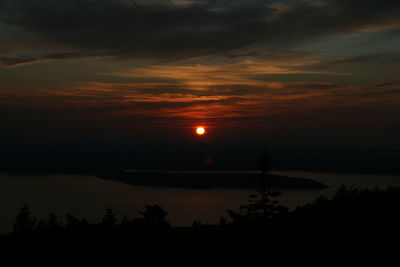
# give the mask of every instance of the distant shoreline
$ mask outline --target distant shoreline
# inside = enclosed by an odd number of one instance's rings
[[[254,171],[242,172],[216,171],[212,172],[208,171],[150,171],[128,170],[110,170],[95,173],[94,175],[103,179],[117,181],[136,186],[161,187],[187,188],[198,189],[230,188],[235,189],[252,189],[257,186],[257,182],[263,175]],[[282,189],[323,189],[329,187],[322,183],[306,178],[290,177],[278,175],[267,174],[266,177],[271,184],[271,188]]]
[[[49,168],[47,169],[42,167],[36,168],[27,168],[23,167],[21,168],[6,168],[0,169],[0,173],[6,173],[12,175],[30,174],[35,175],[70,174],[83,174],[88,175],[99,172],[96,168],[60,168]],[[322,170],[317,169],[313,170],[305,169],[275,169],[270,172],[296,172],[313,173],[336,174],[364,175],[400,175],[400,172],[394,171],[383,171],[379,172],[375,171],[350,171],[352,170],[344,171]],[[228,174],[247,173],[256,174],[260,172],[256,170],[217,170],[213,171],[205,170],[167,170],[169,169],[161,170],[157,169],[153,170],[139,169],[124,169],[125,172],[142,173],[230,173]],[[100,173],[102,169],[100,169]]]

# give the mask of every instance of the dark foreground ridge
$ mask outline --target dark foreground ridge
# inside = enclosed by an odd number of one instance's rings
[[[186,188],[201,189],[224,188],[246,189],[250,189],[254,188],[256,182],[262,175],[267,177],[273,186],[273,188],[280,189],[322,189],[328,187],[325,185],[307,178],[297,178],[274,175],[270,174],[248,173],[220,172],[179,172],[157,171],[131,171],[107,170],[109,171],[96,172],[95,175],[100,178],[127,183],[131,185],[155,187],[167,187]]]
[[[361,190],[342,187],[331,200],[321,197],[311,204],[289,211],[272,200],[277,194],[273,191],[262,192],[246,205],[239,212],[229,211],[229,217],[221,220],[218,225],[205,225],[195,221],[192,227],[173,227],[166,221],[167,214],[159,205],[147,206],[140,213],[142,218],[132,219],[117,216],[111,208],[107,209],[102,221],[98,223],[92,223],[68,214],[64,223],[51,213],[48,220],[38,222],[34,219],[26,205],[21,208],[16,218],[13,233],[0,237],[1,266],[196,266],[363,266],[399,266],[398,249],[398,241],[400,237],[400,188],[389,188],[385,190]]]

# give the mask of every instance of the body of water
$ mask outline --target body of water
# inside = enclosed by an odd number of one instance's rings
[[[49,211],[64,219],[67,212],[77,217],[85,217],[91,222],[100,222],[106,207],[113,207],[119,216],[127,215],[131,218],[140,217],[138,211],[143,209],[145,205],[159,204],[168,212],[168,220],[174,225],[178,226],[191,225],[194,220],[200,220],[205,223],[216,223],[222,215],[226,217],[226,209],[238,210],[241,205],[246,203],[251,190],[224,189],[200,190],[169,188],[156,188],[133,186],[126,184],[102,179],[89,175],[53,174],[49,175],[29,174],[14,175],[10,174],[0,174],[0,234],[11,231],[15,216],[23,203],[27,203],[31,208],[33,216],[38,219],[47,218]],[[400,175],[366,175],[321,173],[282,171],[274,171],[273,174],[294,177],[300,177],[309,178],[327,184],[329,188],[318,190],[283,190],[283,195],[279,198],[282,204],[292,207],[310,202],[320,195],[331,196],[340,185],[352,185],[362,188],[372,188],[377,187],[384,188],[389,185],[400,186]]]

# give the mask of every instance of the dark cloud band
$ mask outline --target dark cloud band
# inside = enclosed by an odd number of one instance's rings
[[[81,57],[97,55],[102,56],[151,58],[184,58],[234,50],[250,46],[260,46],[273,49],[280,48],[288,48],[326,35],[356,31],[364,28],[384,26],[400,19],[400,2],[392,0],[375,1],[347,0],[292,2],[284,1],[285,5],[278,5],[269,1],[232,1],[213,0],[203,1],[128,1],[92,0],[56,1],[0,0],[0,24],[16,27],[37,35],[43,47],[55,46],[72,51],[65,54],[68,59],[72,56]],[[10,65],[18,65],[20,61],[28,62],[42,59],[64,58],[60,53],[52,54],[37,58],[33,57],[17,58],[7,57],[3,52],[3,63]]]

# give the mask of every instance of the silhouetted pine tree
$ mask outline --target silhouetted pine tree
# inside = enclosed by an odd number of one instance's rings
[[[113,227],[117,224],[117,220],[115,212],[114,213],[113,208],[106,208],[106,212],[104,216],[103,215],[102,224],[105,226],[109,227]]]
[[[147,223],[145,224],[157,225],[161,226],[162,225],[169,225],[169,224],[166,220],[166,216],[169,214],[163,210],[160,206],[156,205],[146,205],[144,211],[139,211],[140,214],[144,217],[141,221]]]
[[[241,206],[241,210],[243,210],[245,215],[252,218],[257,219],[267,219],[272,218],[287,212],[288,210],[287,208],[279,204],[279,201],[275,199],[280,196],[282,192],[275,190],[271,190],[265,187],[260,186],[260,187],[256,189],[257,193],[251,194],[249,197],[249,204]]]
[[[89,224],[88,220],[84,217],[81,219],[79,219],[70,214],[67,214],[66,217],[66,222],[67,220],[66,227],[72,230],[84,230],[88,228]]]
[[[125,215],[127,214],[123,215],[120,221],[121,226],[126,226],[130,224],[131,222],[131,221],[127,215]]]
[[[48,230],[53,231],[60,229],[62,226],[58,218],[55,214],[51,213],[49,213],[49,218],[48,216],[47,224]]]
[[[283,214],[288,212],[288,208],[280,205],[278,200],[276,200],[281,194],[281,192],[276,190],[272,190],[273,181],[268,172],[272,169],[271,154],[264,149],[263,156],[259,162],[259,168],[261,173],[258,179],[255,193],[249,195],[249,203],[240,207],[240,214],[230,210],[227,211],[234,223],[238,223],[261,222]]]
[[[272,168],[273,167],[271,157],[271,152],[267,152],[267,151],[265,148],[263,151],[263,155],[259,162],[259,170],[260,170],[262,174],[268,174],[268,173]]]
[[[35,229],[36,224],[36,220],[33,218],[31,216],[30,210],[28,205],[24,204],[23,205],[19,210],[19,213],[17,214],[15,224],[14,222],[13,228],[14,232],[19,233],[25,234],[30,233]]]

